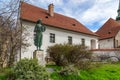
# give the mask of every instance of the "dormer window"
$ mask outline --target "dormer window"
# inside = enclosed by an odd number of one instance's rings
[[[76,24],[71,24],[74,26],[76,26]]]
[[[111,34],[110,30],[108,33],[109,34]]]
[[[47,18],[48,18],[48,16],[44,17]]]

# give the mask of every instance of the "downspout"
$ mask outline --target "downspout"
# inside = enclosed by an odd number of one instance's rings
[[[115,38],[116,37],[112,37],[114,38],[114,42],[113,43],[115,49],[116,47],[115,43],[116,45]]]
[[[22,48],[22,31],[23,33],[22,28],[22,24],[21,13],[22,15],[21,10],[22,0],[20,0],[19,9],[19,14],[20,26],[20,30],[21,28],[20,32],[21,30],[20,35],[20,49],[19,60],[21,60],[21,56]]]

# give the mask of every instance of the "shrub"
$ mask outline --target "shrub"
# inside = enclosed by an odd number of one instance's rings
[[[46,70],[43,66],[38,65],[37,60],[33,59],[28,60],[30,59],[24,59],[20,61],[15,65],[14,69],[13,67],[14,75],[14,80],[49,80],[49,75]]]
[[[47,51],[50,55],[50,56],[52,59],[56,64],[56,65],[61,66],[65,66],[73,64],[76,65],[82,65],[80,64],[82,60],[85,64],[85,60],[88,59],[92,58],[91,57],[91,55],[92,53],[85,48],[87,47],[80,45],[76,45],[62,44],[56,44],[56,45],[48,47]],[[87,64],[86,66],[88,66]]]
[[[62,76],[71,76],[69,75],[79,76],[79,70],[77,68],[76,69],[74,65],[68,65],[70,66],[66,66],[61,69],[58,73]]]
[[[76,63],[76,65],[78,69],[87,70],[91,68],[92,68],[91,61],[79,61],[77,65]]]
[[[67,57],[68,62],[74,64],[72,63],[78,64],[79,62],[80,60],[80,62],[83,61],[84,61],[91,58],[91,54],[93,54],[85,48],[87,47],[80,45],[73,45],[71,50],[69,51],[71,52],[66,54],[66,59]]]
[[[70,51],[72,48],[70,45],[66,44],[56,44],[56,45],[48,47],[47,51],[50,55],[51,59],[55,62],[55,64],[59,66],[63,66],[67,64],[67,60],[66,59],[65,54],[70,53]]]

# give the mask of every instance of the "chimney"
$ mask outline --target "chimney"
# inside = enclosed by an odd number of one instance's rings
[[[52,4],[51,3],[48,7],[48,12],[50,16],[54,16],[54,5]]]

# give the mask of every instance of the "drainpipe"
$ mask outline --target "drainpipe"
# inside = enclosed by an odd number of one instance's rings
[[[114,38],[114,42],[113,43],[115,49],[116,47],[115,43],[116,45],[115,38],[116,37],[112,37]]]

